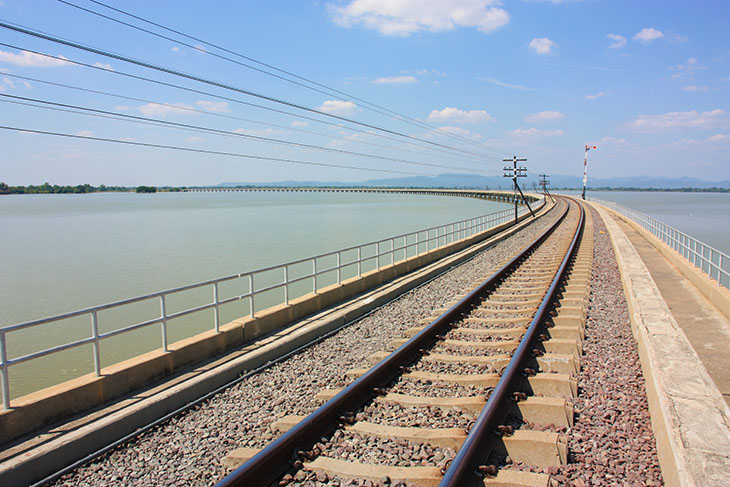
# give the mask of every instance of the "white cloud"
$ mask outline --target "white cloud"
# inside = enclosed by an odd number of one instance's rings
[[[410,84],[417,83],[419,80],[412,76],[396,76],[392,77],[383,77],[373,80],[373,84]]]
[[[220,101],[200,100],[196,101],[196,105],[204,110],[217,113],[225,113],[230,111],[229,106],[227,102]]]
[[[171,48],[171,51],[177,54],[184,54],[184,52],[177,46],[175,46]]]
[[[704,86],[688,85],[689,86],[684,86],[682,89],[683,91],[692,92],[708,91],[708,87]]]
[[[609,46],[609,48],[613,49],[620,48],[625,46],[627,42],[627,40],[624,36],[616,34],[609,34],[608,33],[607,38],[613,41]]]
[[[730,134],[717,134],[707,138],[708,143],[709,142],[721,142],[730,141]]]
[[[93,65],[93,66],[111,71],[114,71],[113,67],[109,64],[107,63],[95,62]]]
[[[416,74],[420,76],[433,75],[441,77],[445,77],[446,73],[438,71],[439,70],[433,69],[422,69],[415,71],[415,75]],[[409,71],[402,71],[403,73],[407,73]]]
[[[478,140],[483,137],[481,135],[460,127],[450,126],[443,126],[438,128],[439,130],[445,132],[467,138],[474,140]]]
[[[645,28],[634,35],[633,40],[641,42],[645,44],[664,37],[664,34],[660,31],[653,28]]]
[[[165,104],[149,103],[148,104],[142,105],[136,108],[144,115],[150,117],[164,117],[170,114],[187,115],[193,115],[196,113],[190,110],[192,107],[183,103]]]
[[[76,133],[76,135],[86,137],[93,137],[94,135],[94,133],[90,130],[81,130]]]
[[[197,136],[190,136],[185,139],[187,142],[196,143],[201,142],[205,140],[203,137]]]
[[[520,128],[506,133],[511,136],[524,138],[543,137],[551,137],[560,136],[564,135],[564,131],[559,129],[557,130],[543,130],[535,128],[528,128],[524,129]]]
[[[591,100],[595,100],[604,97],[608,96],[610,94],[607,92],[599,92],[595,94],[590,94],[585,96],[586,99]]]
[[[0,62],[4,62],[20,66],[33,67],[50,67],[63,66],[67,65],[67,62],[62,60],[48,57],[26,51],[22,51],[18,54],[10,52],[0,51]],[[65,59],[62,55],[58,57]]]
[[[353,114],[357,106],[355,103],[348,101],[332,100],[328,100],[321,104],[317,109],[323,112],[335,115],[343,116]]]
[[[532,123],[536,123],[552,121],[559,120],[564,118],[564,114],[558,111],[543,111],[528,115],[524,118],[525,122]]]
[[[487,33],[507,24],[510,19],[508,12],[503,9],[491,6],[499,3],[494,0],[352,0],[348,5],[342,6],[328,4],[327,8],[332,19],[337,25],[348,28],[357,25],[376,30],[387,36],[407,36],[421,31],[438,32],[447,31],[462,27],[475,28],[482,32]]]
[[[279,134],[283,131],[270,128],[260,129],[248,129],[240,128],[232,131],[239,134],[263,137]]]
[[[622,138],[617,138],[610,136],[606,136],[599,140],[595,145],[600,146],[610,145],[615,144],[622,144],[626,143],[626,139]]]
[[[670,70],[677,71],[671,75],[671,80],[687,78],[690,79],[694,77],[694,72],[697,71],[706,69],[706,67],[700,63],[697,58],[693,57],[687,60],[684,64],[680,64],[670,67]]]
[[[290,123],[294,127],[301,128],[308,127],[309,125],[309,123],[304,121],[298,120],[296,120]]]
[[[493,120],[493,117],[483,110],[475,110],[467,111],[451,107],[447,107],[442,110],[433,110],[428,117],[428,121],[435,122],[441,122],[448,121],[454,123],[485,123]]]
[[[639,132],[650,132],[669,131],[679,129],[688,129],[690,128],[701,129],[730,126],[730,119],[725,111],[720,109],[716,109],[705,112],[692,111],[682,112],[671,112],[655,115],[640,115],[634,120],[628,123],[627,127],[632,130]]]
[[[524,91],[537,91],[536,89],[527,87],[521,85],[506,83],[494,78],[488,77],[480,77],[479,80],[492,84],[503,87]]]
[[[554,48],[558,45],[548,38],[544,37],[542,38],[533,38],[528,47],[533,50],[536,54],[545,55],[552,54]]]
[[[7,77],[3,77],[3,82],[7,87],[12,89],[15,88],[15,84],[14,83],[11,79]]]

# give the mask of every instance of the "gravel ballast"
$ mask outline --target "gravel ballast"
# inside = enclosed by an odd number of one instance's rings
[[[591,209],[594,226],[594,256],[591,280],[591,292],[583,346],[582,369],[578,376],[579,395],[574,401],[576,420],[574,426],[568,429],[569,464],[542,470],[519,465],[511,465],[515,469],[548,472],[560,486],[664,486],[657,455],[655,439],[652,432],[644,381],[636,342],[632,334],[629,313],[615,256],[605,225],[599,215]]]
[[[190,411],[180,415],[56,481],[57,486],[136,485],[212,485],[229,472],[219,460],[232,450],[241,447],[262,448],[278,436],[271,428],[272,423],[286,414],[308,414],[320,404],[313,398],[321,389],[339,387],[352,380],[343,378],[347,370],[364,366],[370,354],[387,349],[390,340],[403,337],[405,330],[446,305],[475,282],[484,279],[490,270],[530,241],[555,218],[556,210],[551,215],[431,282],[408,293],[329,338],[245,380]],[[581,371],[578,375],[579,395],[575,400],[576,424],[567,430],[571,464],[547,470],[560,485],[663,485],[648,413],[648,407],[635,340],[631,334],[628,311],[611,243],[599,216],[593,212],[595,243],[591,293]],[[398,441],[377,442],[353,433],[322,440],[325,451],[341,458],[356,457],[361,445],[381,445],[380,454],[392,465],[420,464],[442,466],[454,452]],[[374,401],[358,414],[356,418],[394,426],[469,427],[470,418],[456,411],[427,407],[410,408]],[[482,373],[495,372],[490,366],[420,363],[414,370]],[[370,485],[301,472],[291,485]],[[481,388],[444,386],[444,394],[482,393]],[[411,392],[419,381],[401,380],[397,387],[400,392]],[[542,471],[512,464],[508,468]]]
[[[306,415],[320,404],[313,398],[321,389],[337,387],[342,384],[344,371],[364,366],[369,355],[387,348],[390,341],[405,336],[405,330],[444,307],[458,295],[464,293],[473,283],[485,279],[493,269],[526,245],[555,220],[561,210],[559,205],[554,211],[513,236],[480,253],[476,257],[403,296],[323,341],[245,380],[198,406],[143,434],[86,465],[66,474],[53,484],[59,486],[92,486],[119,484],[141,486],[164,485],[212,485],[228,473],[220,460],[233,449],[241,447],[262,448],[279,435],[271,430],[271,424],[282,416],[292,414]]]

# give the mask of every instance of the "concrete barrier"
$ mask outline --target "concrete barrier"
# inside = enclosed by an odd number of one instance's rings
[[[615,218],[619,218],[640,233],[673,265],[727,318],[730,319],[730,290],[720,285],[716,280],[712,279],[704,272],[685,258],[675,250],[653,234],[634,221],[608,208],[607,208]]]

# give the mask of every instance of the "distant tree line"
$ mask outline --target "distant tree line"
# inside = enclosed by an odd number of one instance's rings
[[[169,186],[159,187],[141,185],[137,187],[115,186],[109,186],[103,185],[97,186],[93,186],[89,184],[83,184],[74,186],[68,185],[63,186],[59,185],[52,185],[47,182],[41,185],[17,186],[10,186],[3,182],[0,182],[0,195],[11,194],[80,194],[100,192],[130,192],[134,191],[138,193],[154,193],[158,191],[171,192],[177,192],[184,191],[186,187],[173,187]]]
[[[692,192],[715,193],[726,193],[730,192],[730,188],[715,187],[703,188],[683,187],[685,188],[650,188],[628,187],[600,187],[594,188],[588,187],[586,191],[616,191],[639,192]],[[580,188],[550,188],[550,190],[580,190]]]
[[[125,192],[131,189],[121,186],[111,186],[101,185],[97,187],[87,184],[83,184],[74,186],[68,185],[63,186],[59,185],[52,185],[47,182],[41,185],[17,186],[10,186],[3,182],[0,182],[0,194],[80,194],[96,192]]]

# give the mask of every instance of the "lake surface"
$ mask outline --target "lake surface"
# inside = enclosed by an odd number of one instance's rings
[[[635,192],[615,191],[588,191],[587,199],[605,200],[615,202],[623,206],[634,209],[653,217],[725,253],[730,255],[730,193]],[[580,192],[558,191],[562,193],[580,196]]]
[[[224,193],[102,193],[82,195],[13,195],[0,197],[0,268],[0,327],[282,263],[356,245],[511,208],[511,204],[456,197],[393,194],[228,192]],[[93,371],[90,344],[10,368],[12,397]],[[9,357],[17,357],[58,343],[90,336],[89,316],[9,333]],[[160,326],[151,326],[137,332],[102,341],[102,357],[105,365],[160,346]],[[154,302],[142,305],[129,316],[99,315],[101,332],[159,316],[159,305]],[[212,318],[206,315],[204,328],[198,329],[200,321],[193,317],[171,327],[170,342],[209,328]],[[243,308],[233,308],[221,317],[222,324],[243,314]],[[193,293],[189,300],[203,299]],[[203,298],[210,302],[208,290]]]

